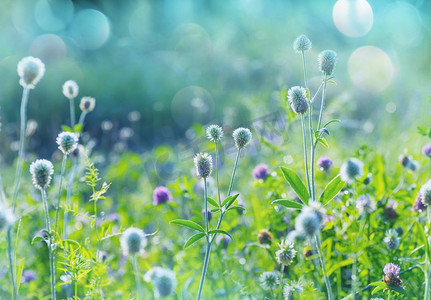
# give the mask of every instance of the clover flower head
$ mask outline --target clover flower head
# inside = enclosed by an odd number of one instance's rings
[[[17,66],[17,71],[20,78],[19,84],[23,87],[29,89],[34,89],[37,84],[44,75],[45,73],[45,66],[43,62],[38,58],[32,57],[31,55],[20,60]]]
[[[156,187],[153,192],[153,202],[154,206],[156,206],[167,202],[171,200],[172,198],[172,196],[170,192],[167,188],[163,186],[158,186],[160,187]]]
[[[23,283],[27,283],[33,281],[35,281],[37,279],[36,272],[32,270],[28,269],[23,271],[22,276]]]
[[[77,148],[78,144],[78,138],[76,134],[71,132],[64,131],[59,134],[56,140],[57,145],[58,143],[58,147],[63,153],[63,154],[67,155],[69,154]]]
[[[406,168],[413,172],[418,170],[420,167],[420,166],[419,162],[418,162],[414,160],[410,160],[407,164]]]
[[[169,269],[164,268],[160,267],[152,267],[144,276],[145,281],[149,282],[153,285],[154,295],[157,299],[160,298],[164,298],[169,296],[174,293],[177,283],[175,272]]]
[[[298,296],[304,291],[304,287],[305,283],[303,277],[302,277],[297,281],[291,280],[288,284],[287,282],[283,289],[283,295],[285,299],[291,299],[291,296],[292,298],[294,294],[297,294]]]
[[[294,257],[295,257],[297,252],[294,248],[294,244],[291,242],[287,240],[283,240],[279,245],[279,250],[276,251],[276,259],[278,263],[284,266],[289,266],[293,261]]]
[[[71,80],[67,80],[63,85],[62,87],[62,91],[64,96],[69,99],[73,99],[76,98],[79,92],[79,87],[75,81]]]
[[[223,137],[223,130],[220,126],[216,125],[211,125],[207,128],[206,132],[207,138],[211,141],[215,143],[217,143],[221,141]]]
[[[212,171],[213,163],[211,155],[207,153],[198,153],[194,158],[194,162],[196,169],[197,175],[202,178],[207,178],[211,175]]]
[[[39,159],[35,161],[30,165],[30,172],[32,176],[33,183],[35,187],[41,190],[46,188],[48,187],[50,183],[52,178],[51,175],[52,175],[54,171],[53,166],[51,162],[45,159]]]
[[[319,69],[322,72],[326,75],[331,75],[334,71],[337,59],[337,53],[331,50],[324,50],[318,55],[318,59]]]
[[[287,97],[288,101],[290,104],[293,111],[297,114],[303,114],[308,110],[308,106],[307,95],[306,89],[300,86],[294,86],[288,90],[288,94]]]
[[[399,157],[399,161],[400,163],[403,167],[407,167],[407,166],[410,160],[408,156],[403,154],[404,155],[400,155]]]
[[[388,229],[384,238],[384,242],[389,250],[391,251],[395,250],[399,247],[401,238],[399,237],[398,232],[394,229]]]
[[[431,205],[431,179],[430,179],[422,186],[419,192],[421,196],[421,200],[423,204],[427,206],[430,205]]]
[[[81,111],[88,113],[89,112],[93,111],[95,107],[95,102],[96,102],[95,98],[86,96],[82,98],[80,102],[80,107]]]
[[[275,272],[263,272],[260,277],[260,284],[263,289],[267,290],[271,290],[276,289],[279,284],[280,284],[280,280],[278,274]]]
[[[296,38],[293,44],[293,48],[296,52],[300,53],[304,51],[304,52],[310,50],[312,47],[312,43],[307,36],[306,36],[302,34]]]
[[[235,143],[235,144],[238,150],[240,150],[242,149],[249,144],[252,138],[252,134],[250,130],[247,128],[240,127],[233,131],[233,136]]]
[[[426,156],[430,158],[431,158],[431,143],[429,143],[425,145],[422,149],[422,153]]]
[[[213,213],[212,215],[212,213],[209,209],[207,212],[208,217],[208,221],[211,221]],[[202,214],[205,220],[205,209],[202,209]]]
[[[355,158],[351,158],[341,166],[340,171],[340,175],[342,180],[349,184],[353,182],[359,178],[363,176],[363,164],[359,159]]]
[[[371,200],[370,196],[368,194],[364,194],[364,195],[359,196],[357,200],[356,201],[356,206],[357,210],[361,213],[370,213],[376,210],[376,206],[375,202]]]
[[[271,244],[273,237],[271,233],[266,229],[261,229],[258,234],[258,240],[260,244]]]
[[[391,263],[387,263],[383,269],[384,275],[383,279],[386,284],[394,286],[399,286],[403,283],[402,282],[399,278],[400,268],[398,265]]]
[[[419,193],[416,198],[413,205],[412,210],[414,211],[421,212],[425,210],[426,209],[426,205],[422,202],[422,195]]]
[[[295,230],[305,234],[309,237],[313,236],[320,230],[321,226],[321,218],[316,211],[304,207],[300,214],[296,217],[295,222]]]
[[[258,180],[264,180],[269,176],[269,172],[268,168],[266,164],[258,164],[253,170],[253,177]]]
[[[121,248],[122,248],[124,255],[128,256],[126,255],[142,254],[144,250],[144,248],[147,244],[147,240],[142,230],[140,229],[131,227],[131,228],[126,229],[123,233],[120,239]]]
[[[324,156],[322,157],[321,157],[317,160],[317,164],[319,167],[321,171],[329,171],[330,168],[333,164],[333,162],[330,157]]]

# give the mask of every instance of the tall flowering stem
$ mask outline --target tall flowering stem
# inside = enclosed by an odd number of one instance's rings
[[[79,163],[79,162],[77,157],[73,163],[73,164],[72,168],[67,186],[66,207],[69,207],[71,202],[71,198],[73,185],[76,175]],[[63,236],[66,240],[68,236],[67,229],[70,215],[66,208],[64,213]]]
[[[301,114],[301,122],[302,126],[303,142],[304,154],[305,170],[307,183],[308,189],[310,195],[312,194],[311,187],[308,162],[307,146],[306,131],[304,114]]]
[[[141,282],[141,278],[140,273],[138,259],[138,254],[134,254],[132,257],[132,262],[134,270],[135,275],[135,279],[137,287],[137,292],[139,299],[143,299],[143,291]]]
[[[425,289],[424,300],[429,300],[430,298],[431,291],[430,290],[430,286],[431,266],[430,259],[431,259],[428,254],[429,252],[429,248],[431,245],[429,245],[429,234],[427,234],[427,238],[425,242],[428,243],[428,246],[424,248],[426,249],[425,256]],[[429,204],[427,207],[427,216],[428,226],[431,226],[431,209]]]
[[[57,200],[55,217],[54,236],[55,237],[57,236],[58,232],[58,224],[59,210],[61,198],[61,191],[63,180],[63,176],[64,176],[67,158],[67,154],[63,154],[61,170],[59,183]]]
[[[70,109],[71,128],[73,128],[74,127],[76,122],[75,111],[74,98],[70,98],[72,99],[69,99]]]
[[[51,278],[51,299],[56,299],[55,286],[55,270],[54,259],[53,246],[54,238],[53,233],[50,229],[50,224],[49,213],[45,188],[41,188],[41,194],[43,202],[45,215],[45,221],[47,230],[49,233],[49,241],[48,245],[49,249],[50,268]]]
[[[332,293],[331,284],[329,278],[326,273],[325,261],[323,255],[322,247],[321,246],[320,237],[317,235],[315,235],[316,248],[317,248],[319,256],[320,262],[322,269],[322,273],[324,278],[327,291],[328,300],[332,300]]]
[[[218,145],[217,141],[215,144],[216,158],[216,182],[217,186],[218,200],[220,207],[221,205],[220,186],[219,183],[219,172],[218,168],[219,160]]]
[[[205,177],[204,179],[204,202],[205,212],[204,216],[206,229],[206,248],[204,261],[202,273],[199,287],[197,299],[200,299],[203,287],[209,260],[211,248],[211,245],[209,237],[208,211],[207,190],[207,181]]]

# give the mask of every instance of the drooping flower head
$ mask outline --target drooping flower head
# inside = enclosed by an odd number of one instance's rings
[[[174,293],[177,283],[175,272],[171,270],[165,268],[159,267],[152,267],[144,276],[145,281],[149,282],[153,285],[154,296],[157,298],[164,298],[169,296]]]
[[[406,155],[401,155],[399,156],[399,160],[400,164],[404,167],[408,167],[407,166],[410,160],[408,156]]]
[[[312,43],[307,36],[303,35],[299,35],[295,40],[293,44],[293,48],[296,52],[300,53],[304,51],[304,52],[310,50],[312,47]]]
[[[278,274],[275,272],[263,272],[260,277],[260,284],[263,289],[268,290],[272,290],[276,289],[280,282]]]
[[[427,144],[422,148],[422,153],[426,156],[430,158],[431,158],[431,143]]]
[[[208,216],[208,221],[211,221],[212,217],[212,213],[209,209],[207,212]],[[202,214],[205,219],[205,209],[202,209]]]
[[[276,259],[278,263],[284,266],[288,266],[292,263],[297,251],[294,248],[294,244],[291,242],[287,240],[283,240],[279,246],[279,250],[276,251]]]
[[[313,210],[306,207],[304,207],[299,215],[296,217],[295,222],[295,230],[299,232],[303,233],[309,237],[312,237],[320,230],[321,226],[321,218],[316,211]]]
[[[232,241],[230,237],[226,235],[217,235],[216,240],[217,245],[222,244],[222,246],[225,250],[231,242]]]
[[[269,176],[269,172],[268,168],[266,164],[259,164],[254,168],[252,174],[253,172],[253,177],[258,180],[260,180],[258,179],[264,180]]]
[[[67,155],[69,154],[77,148],[78,144],[78,138],[76,134],[71,132],[64,131],[59,134],[56,140],[57,145],[58,143],[58,147],[63,153],[63,154]]]
[[[422,195],[419,193],[416,198],[413,205],[412,209],[415,211],[421,212],[425,210],[426,209],[426,205],[422,202]]]
[[[79,92],[79,87],[75,81],[71,80],[67,80],[63,85],[62,87],[62,91],[64,96],[69,99],[73,99],[76,98]]]
[[[305,286],[304,278],[302,277],[297,281],[291,280],[290,283],[286,283],[286,284],[283,289],[283,294],[284,298],[289,300],[292,299],[293,299],[293,295],[296,294],[299,296],[304,290],[304,284]]]
[[[37,277],[35,271],[28,269],[26,270],[24,270],[22,274],[22,281],[23,283],[27,283],[33,281],[35,281]]]
[[[235,144],[238,150],[240,150],[242,149],[249,144],[252,138],[252,134],[250,130],[247,128],[240,127],[233,131],[233,136],[235,143]]]
[[[340,171],[341,179],[347,183],[351,183],[363,176],[363,164],[359,159],[355,158],[351,158],[341,166]]]
[[[260,244],[271,244],[273,236],[272,235],[267,229],[261,229],[258,234],[258,240]]]
[[[317,164],[320,168],[321,171],[329,171],[330,168],[333,164],[333,162],[330,157],[324,156],[322,157],[321,157],[317,160]]]
[[[35,187],[41,190],[47,188],[49,185],[51,181],[51,176],[54,172],[52,163],[50,161],[43,159],[39,159],[35,161],[30,165],[30,172],[32,176],[33,183]]]
[[[431,205],[431,179],[430,179],[422,186],[420,190],[421,200],[423,204],[427,206],[430,205]]]
[[[391,263],[387,264],[386,264],[383,270],[384,274],[385,274],[383,278],[384,282],[389,285],[398,286],[399,286],[403,283],[402,282],[399,278],[400,268],[398,265]]]
[[[86,96],[81,99],[80,106],[81,111],[88,113],[89,112],[93,111],[95,107],[95,102],[96,102],[95,98]]]
[[[0,234],[3,230],[7,230],[15,221],[15,217],[12,210],[8,208],[4,205],[0,203]]]
[[[308,105],[306,89],[300,86],[294,86],[288,90],[288,94],[287,97],[293,111],[298,114],[304,114],[308,109]]]
[[[43,62],[38,58],[32,57],[31,55],[20,60],[17,66],[17,71],[20,78],[19,84],[23,87],[29,89],[34,89],[37,84],[44,75],[45,73],[45,66]]]
[[[144,250],[144,248],[147,244],[147,240],[142,230],[140,229],[131,227],[131,228],[126,229],[123,233],[120,239],[121,248],[122,248],[124,255],[128,256],[126,255],[142,254]]]
[[[194,159],[194,163],[196,168],[197,174],[197,176],[204,178],[208,178],[211,175],[212,171],[213,164],[211,155],[207,153],[197,153]]]
[[[331,50],[324,50],[318,55],[318,59],[319,69],[322,72],[326,75],[331,75],[334,71],[337,59],[337,53]]]
[[[391,251],[395,250],[399,247],[401,238],[399,237],[398,232],[394,229],[388,229],[386,232],[385,239],[384,237],[384,242],[389,250]]]
[[[209,140],[215,143],[217,143],[221,141],[223,137],[223,131],[221,127],[217,125],[210,125],[207,129],[206,131],[207,137]]]
[[[376,205],[374,201],[373,202],[368,194],[364,194],[364,195],[359,196],[357,200],[356,201],[356,206],[357,210],[361,213],[371,213],[376,210]]]
[[[156,187],[153,192],[153,202],[154,206],[156,206],[167,202],[171,200],[172,198],[172,196],[170,192],[167,188],[163,186],[158,186],[160,187]]]

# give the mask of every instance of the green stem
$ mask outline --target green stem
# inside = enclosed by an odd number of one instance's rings
[[[77,157],[73,163],[73,164],[69,179],[67,188],[67,192],[66,207],[70,207],[71,203],[71,198],[73,185],[76,175],[79,162],[78,158]],[[70,215],[66,208],[65,210],[64,215],[64,224],[63,235],[64,239],[67,239],[68,237],[67,229]]]
[[[317,131],[319,131],[321,128],[321,123],[323,115],[323,112],[325,104],[326,88],[327,80],[327,76],[325,73],[323,80],[323,89],[322,94],[321,105],[319,115],[318,123],[317,127]]]
[[[58,224],[59,210],[61,198],[61,191],[65,169],[67,159],[67,155],[65,154],[63,154],[62,164],[61,169],[59,186],[58,191],[57,203],[56,208],[55,218],[54,235],[54,240],[57,236],[58,232]]]
[[[219,172],[218,167],[219,169],[218,156],[218,143],[215,143],[216,157],[216,181],[217,185],[218,197],[219,206],[221,207],[221,198],[220,194],[219,177]]]
[[[87,112],[83,111],[80,116],[79,121],[79,123],[78,124],[83,126],[84,122]]]
[[[76,122],[75,111],[74,98],[70,98],[72,99],[69,99],[70,108],[70,112],[71,128],[73,129],[75,125]]]
[[[199,300],[201,296],[205,278],[209,260],[211,249],[211,242],[209,242],[209,239],[207,235],[207,242],[205,254],[204,263],[201,278],[198,292],[197,299],[198,300]]]
[[[430,290],[430,277],[431,271],[430,258],[428,254],[429,252],[429,248],[430,246],[428,241],[429,239],[429,234],[427,233],[426,243],[428,243],[428,247],[424,248],[428,251],[425,252],[425,291],[424,298],[425,300],[429,300],[431,291]],[[428,224],[426,225],[430,226],[431,224],[431,210],[430,206],[427,206],[427,218]]]
[[[308,162],[307,146],[306,135],[306,129],[305,125],[304,114],[301,114],[301,119],[303,138],[304,156],[305,166],[305,170],[307,183],[308,191],[310,196],[312,195],[311,188],[309,173]]]
[[[316,243],[319,257],[321,266],[322,268],[322,272],[325,282],[327,290],[328,300],[332,300],[332,294],[331,285],[329,279],[329,278],[326,274],[325,262],[324,260],[323,253],[320,241],[320,237],[317,235],[316,234],[315,239]]]
[[[53,242],[53,234],[50,228],[49,212],[48,207],[46,196],[46,192],[45,189],[41,189],[41,193],[44,206],[45,216],[45,221],[47,230],[49,233],[49,241],[48,245],[49,249],[50,267],[51,279],[51,299],[55,300],[56,299],[55,288],[55,267],[54,263]]]
[[[29,89],[25,88],[24,87],[22,96],[20,112],[20,138],[19,147],[18,160],[16,168],[16,172],[14,186],[12,206],[14,212],[15,212],[16,204],[20,180],[23,166],[24,154],[25,137],[26,127],[26,113],[29,93]]]
[[[11,225],[8,229],[7,234],[7,245],[9,264],[9,269],[11,278],[12,288],[12,298],[13,300],[17,299],[17,290],[15,282],[14,268],[14,264],[12,250],[11,229]]]
[[[207,192],[207,182],[205,177],[204,179],[204,200],[205,214],[204,218],[206,227],[206,232],[208,235],[209,229],[208,210]]]
[[[302,60],[303,64],[304,76],[304,80],[305,88],[308,89],[307,74],[306,69],[305,54],[303,50],[302,53]]]
[[[138,264],[137,254],[135,254],[134,256],[133,254],[132,262],[134,270],[135,275],[135,279],[137,287],[137,293],[139,297],[139,299],[143,299],[143,292],[140,277],[139,265]]]

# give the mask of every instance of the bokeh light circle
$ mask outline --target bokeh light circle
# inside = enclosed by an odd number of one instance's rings
[[[352,37],[360,37],[365,35],[371,30],[373,23],[373,12],[371,7],[369,3],[365,0],[338,0],[335,4],[333,8],[333,20],[335,25],[340,32],[347,36]]]
[[[188,86],[177,92],[174,97],[171,104],[171,113],[173,118],[177,125],[183,129],[187,129],[195,123],[205,123],[213,118],[214,104],[212,97],[207,90],[197,86]]]
[[[63,30],[66,26],[73,18],[74,8],[73,4],[71,0],[58,1],[38,0],[35,6],[34,13],[35,19],[39,27],[45,30],[50,31],[58,31]]]
[[[81,48],[87,50],[94,50],[101,47],[102,45],[106,43],[110,35],[110,24],[108,18],[104,14],[99,11],[92,9],[85,9],[76,14],[75,18],[74,18],[71,30],[71,35],[76,45]]]
[[[382,50],[374,46],[366,46],[356,49],[350,56],[348,63],[348,69],[350,77],[354,84],[365,91],[372,92],[380,92],[387,88],[391,84],[394,74],[394,67],[388,55]]]
[[[65,44],[62,39],[58,36],[53,34],[43,34],[34,39],[30,47],[30,53],[34,56],[41,58],[44,62],[58,60],[65,58],[67,53],[67,49]]]

